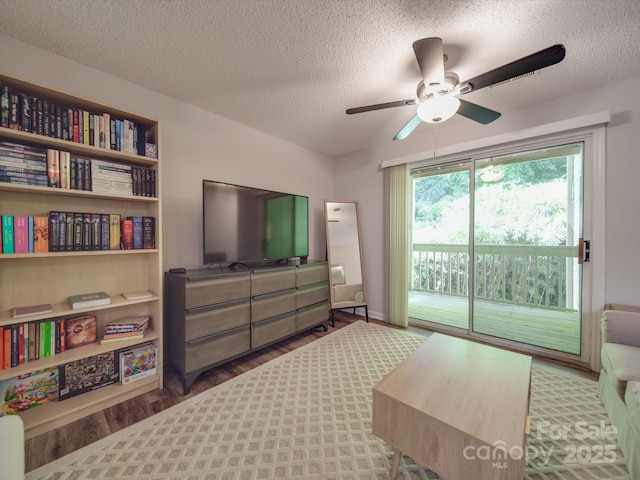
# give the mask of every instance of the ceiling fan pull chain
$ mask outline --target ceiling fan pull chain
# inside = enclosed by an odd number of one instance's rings
[[[436,156],[438,146],[437,142],[437,138],[438,124],[436,123],[433,124],[434,128],[433,130],[434,134],[434,138],[433,142],[434,146],[433,151],[433,158],[437,157]]]

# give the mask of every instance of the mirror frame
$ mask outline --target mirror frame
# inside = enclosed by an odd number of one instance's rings
[[[368,313],[368,298],[365,278],[364,259],[362,244],[362,238],[359,214],[359,208],[358,201],[325,200],[324,204],[327,260],[329,271],[330,304],[332,323],[335,326],[333,315],[333,310],[346,309],[353,308],[354,314],[356,308],[361,307],[365,308],[366,321],[369,322]],[[344,280],[340,283],[335,281],[336,277],[340,276],[344,279],[344,271],[340,271],[334,268],[331,252],[331,243],[329,227],[328,204],[335,203],[351,204],[355,205],[356,225],[360,265],[361,282],[364,301],[355,301],[335,302],[334,286],[344,284]],[[338,264],[343,265],[339,261]]]

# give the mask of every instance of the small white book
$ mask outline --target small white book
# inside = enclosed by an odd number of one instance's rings
[[[122,293],[122,295],[125,299],[130,300],[142,299],[152,297],[152,293],[148,291],[138,291],[134,292],[128,292]]]
[[[68,300],[70,305],[73,310],[78,309],[94,307],[103,305],[107,305],[111,303],[111,297],[107,293],[103,292],[95,292],[86,294],[70,296]]]

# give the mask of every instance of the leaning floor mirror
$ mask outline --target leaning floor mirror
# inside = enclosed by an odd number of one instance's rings
[[[358,203],[354,201],[333,201],[325,200],[326,241],[327,247],[327,258],[330,270],[329,278],[332,326],[336,326],[333,314],[334,310],[345,309],[353,309],[354,315],[357,308],[364,308],[366,320],[368,322],[368,308],[365,284],[363,257],[358,211]]]

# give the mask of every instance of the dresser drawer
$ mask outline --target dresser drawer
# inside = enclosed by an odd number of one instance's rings
[[[245,272],[241,273],[207,277],[197,280],[190,280],[185,283],[185,310],[249,297],[251,289],[250,274]]]
[[[328,281],[328,265],[325,263],[302,266],[297,267],[296,283],[297,287]]]
[[[295,288],[296,276],[296,271],[295,267],[254,270],[252,273],[251,290],[251,295],[255,296]]]
[[[296,323],[296,330],[303,330],[324,321],[328,320],[329,316],[329,303],[327,301],[308,307],[302,309],[297,312]]]
[[[250,299],[237,300],[239,301],[230,302],[189,310],[185,315],[185,340],[188,342],[203,337],[215,334],[241,326],[250,324]]]
[[[261,321],[257,323],[253,323],[251,327],[252,329],[251,347],[254,349],[264,345],[278,340],[288,335],[295,333],[296,329],[296,316],[295,311],[287,314]]]
[[[298,287],[296,298],[296,308],[299,309],[305,307],[324,301],[328,300],[329,294],[328,283],[321,283],[299,288]]]
[[[286,291],[264,295],[252,298],[251,307],[251,321],[254,323],[264,319],[280,315],[288,312],[292,312],[296,310],[296,300],[297,292],[294,288]]]
[[[190,342],[186,344],[186,373],[191,372],[227,359],[236,355],[249,351],[251,346],[251,335],[250,326],[246,325],[238,328]]]

